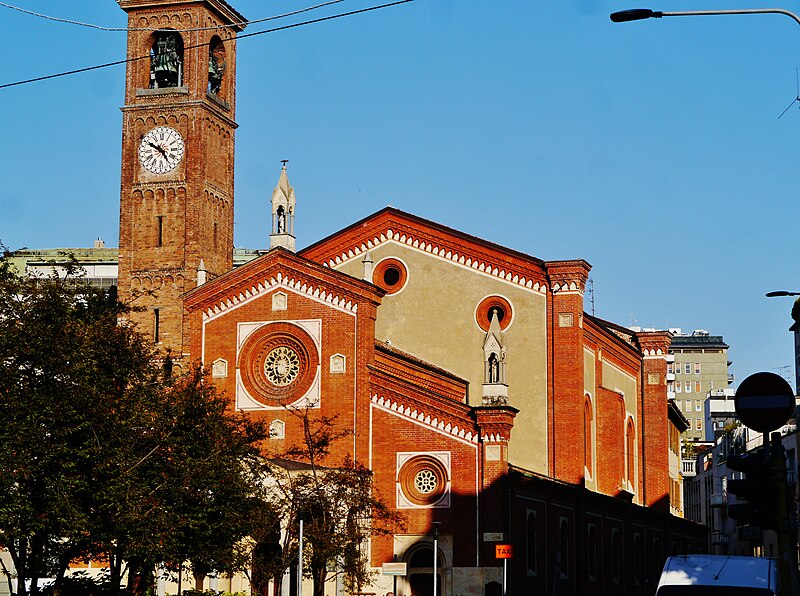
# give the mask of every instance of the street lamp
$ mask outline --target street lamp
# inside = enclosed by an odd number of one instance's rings
[[[615,12],[610,15],[611,21],[617,23],[656,18],[676,16],[702,16],[725,15],[750,14],[782,14],[790,17],[800,25],[800,16],[788,10],[777,8],[759,8],[757,9],[710,10],[696,11],[676,11],[670,12],[660,11],[656,11],[649,9],[631,9]]]
[[[794,321],[793,325],[788,329],[794,333],[795,361],[795,388],[796,394],[800,393],[800,297],[794,303],[791,313],[792,318]],[[788,291],[783,290],[779,291],[772,291],[765,294],[765,296],[770,298],[775,297],[783,297],[800,296],[800,292]]]

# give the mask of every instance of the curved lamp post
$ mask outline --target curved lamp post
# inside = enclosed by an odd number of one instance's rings
[[[615,12],[610,15],[610,20],[616,23],[657,18],[677,16],[702,16],[725,15],[768,14],[782,14],[791,18],[800,25],[800,16],[788,10],[777,8],[759,8],[757,9],[708,10],[696,11],[656,11],[649,9],[631,9]]]

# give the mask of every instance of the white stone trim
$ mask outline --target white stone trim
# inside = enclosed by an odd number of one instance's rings
[[[346,313],[354,315],[357,311],[357,303],[316,287],[309,283],[287,276],[279,272],[275,276],[262,280],[246,290],[226,299],[203,311],[203,320],[212,320],[276,289],[284,289],[297,294],[302,294],[311,299]]]
[[[478,444],[478,439],[477,434],[458,427],[439,419],[418,409],[403,405],[395,401],[379,396],[376,394],[371,397],[372,407],[400,416],[408,420],[437,431],[469,444]]]
[[[375,236],[371,239],[347,250],[323,263],[324,267],[335,268],[357,258],[365,252],[386,243],[398,244],[439,258],[502,280],[540,294],[546,294],[547,290],[546,284],[534,281],[518,274],[498,267],[485,260],[468,256],[440,246],[434,242],[422,241],[408,234],[396,234],[390,229],[383,233]],[[572,284],[577,288],[577,284]]]

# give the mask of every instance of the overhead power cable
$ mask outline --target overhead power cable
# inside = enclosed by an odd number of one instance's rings
[[[56,22],[86,27],[108,32],[153,31],[159,30],[159,28],[112,28],[74,20],[56,17],[39,13],[13,5],[4,2],[0,2],[0,7],[3,7],[36,17]],[[182,32],[189,32],[215,30],[222,28],[237,28],[283,18],[315,10],[324,7],[346,1],[344,0],[330,0],[323,3],[286,13],[254,20],[243,21],[220,26],[196,28],[184,29],[178,30]]]
[[[415,1],[416,0],[399,0],[394,2],[329,16],[261,31],[237,36],[232,41],[280,31],[307,25],[359,14],[391,7]],[[63,72],[33,78],[0,85],[0,89],[32,83],[76,74],[151,58],[150,54],[146,55]],[[184,50],[206,47],[205,43],[185,47]]]

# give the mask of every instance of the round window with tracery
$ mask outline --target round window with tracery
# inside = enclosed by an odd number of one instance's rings
[[[299,326],[289,323],[269,323],[255,330],[245,341],[239,356],[239,368],[243,385],[252,397],[269,405],[285,405],[302,397],[312,385],[319,365],[318,351],[312,338]]]
[[[436,489],[438,484],[436,474],[432,471],[428,469],[424,469],[418,472],[414,480],[415,486],[420,493],[425,494],[433,493]]]
[[[402,492],[406,499],[414,505],[423,506],[434,505],[444,497],[448,481],[448,470],[440,459],[431,455],[418,455],[410,459],[403,464],[399,472],[399,484]]]
[[[300,360],[296,353],[290,348],[285,346],[281,346],[270,351],[265,358],[264,369],[268,380],[277,386],[286,386],[291,384],[298,376],[300,369]]]

